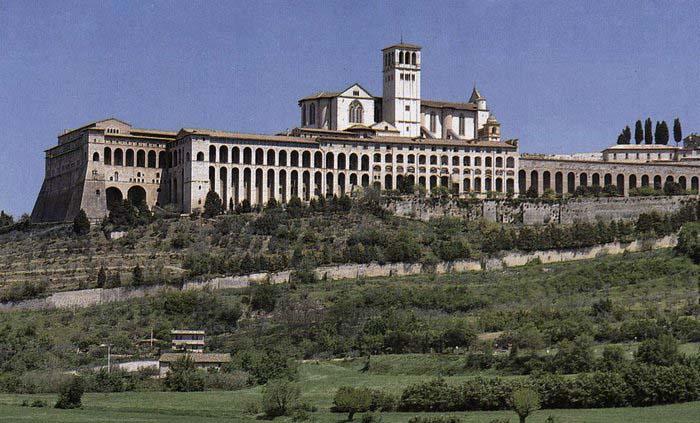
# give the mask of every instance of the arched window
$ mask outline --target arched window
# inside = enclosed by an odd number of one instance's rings
[[[204,161],[204,156],[203,152],[198,152],[196,158],[197,156],[197,161]]]
[[[98,152],[94,152],[93,155],[93,161],[97,162],[101,159],[99,159],[99,154]]]
[[[485,159],[485,166],[487,167],[491,167],[492,165],[492,158],[487,156]]]
[[[512,157],[508,157],[506,160],[506,167],[509,168],[514,168],[514,158]]]
[[[417,55],[414,51],[412,54],[412,59],[411,61],[413,65],[417,65]]]
[[[138,150],[137,153],[137,159],[136,166],[139,167],[146,167],[146,154],[144,150]]]
[[[350,105],[349,110],[349,123],[363,123],[363,109],[362,105],[358,100],[354,100]]]
[[[118,148],[114,150],[114,164],[120,166],[124,165],[123,164],[123,153],[122,149]]]
[[[155,168],[156,166],[156,152],[152,150],[151,149],[148,153],[148,167],[151,168]]]
[[[306,125],[306,106],[307,105],[303,104],[301,106],[301,125],[304,126]]]
[[[309,125],[315,125],[316,110],[315,105],[315,104],[311,103],[309,109]]]
[[[209,162],[216,162],[216,147],[212,145],[209,148]]]
[[[405,53],[401,52],[399,54],[399,64],[403,64],[404,62],[404,54]]]
[[[103,157],[105,166],[106,165],[111,165],[112,161],[111,149],[109,147],[105,147],[104,150],[104,157]]]

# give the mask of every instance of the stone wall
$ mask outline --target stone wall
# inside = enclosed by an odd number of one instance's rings
[[[391,200],[385,206],[396,215],[424,220],[444,216],[456,216],[471,220],[484,219],[489,221],[532,225],[554,223],[570,224],[576,221],[588,222],[635,219],[642,213],[656,212],[663,213],[675,212],[690,202],[697,202],[700,197],[696,196],[628,197],[575,198],[559,201],[529,200],[488,200],[478,201],[417,199]]]
[[[677,238],[674,234],[660,239],[634,241],[630,243],[615,242],[586,248],[557,250],[537,251],[528,253],[520,252],[508,252],[483,260],[462,260],[439,263],[433,267],[426,268],[420,263],[358,264],[348,264],[315,268],[315,273],[319,279],[335,280],[416,275],[423,273],[434,273],[439,274],[498,269],[525,265],[532,262],[551,263],[591,259],[601,256],[672,247],[676,245]],[[55,293],[45,298],[28,300],[15,303],[0,303],[0,311],[51,309],[56,308],[78,308],[148,296],[158,295],[166,290],[176,290],[176,287],[164,286],[152,286],[139,288],[90,289]],[[201,282],[189,282],[183,285],[182,290],[210,289],[214,290],[223,289],[241,288],[260,283],[288,283],[291,271],[270,273],[260,273],[238,276],[220,277]]]

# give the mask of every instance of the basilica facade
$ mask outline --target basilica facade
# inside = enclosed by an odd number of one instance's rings
[[[560,193],[572,192],[580,184],[616,184],[624,196],[631,187],[672,179],[697,190],[700,163],[697,146],[677,151],[654,151],[655,156],[643,156],[649,151],[605,152],[598,157],[520,156],[517,139],[502,140],[499,122],[489,110],[485,99],[474,86],[465,102],[421,99],[422,50],[419,46],[402,43],[382,49],[382,97],[375,96],[357,83],[339,91],[323,91],[301,98],[298,103],[300,118],[299,127],[274,135],[253,134],[196,128],[183,128],[176,131],[140,129],[112,117],[61,133],[57,145],[46,150],[46,175],[32,214],[33,222],[69,221],[83,208],[93,221],[105,217],[111,204],[126,199],[135,203],[144,201],[150,207],[170,207],[184,214],[202,210],[208,191],[218,192],[228,210],[247,199],[253,206],[263,204],[273,198],[282,203],[295,196],[305,201],[323,196],[349,194],[371,186],[383,190],[394,190],[405,185],[422,185],[428,191],[442,185],[457,195],[498,196],[518,195],[533,185],[541,194],[548,188]],[[642,158],[630,160],[629,153]]]

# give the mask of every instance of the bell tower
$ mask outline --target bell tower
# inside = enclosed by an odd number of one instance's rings
[[[420,108],[421,60],[421,47],[413,44],[408,44],[402,43],[383,48],[383,80],[382,119],[394,125],[399,132],[401,136],[416,137],[420,136],[420,126],[421,112]]]

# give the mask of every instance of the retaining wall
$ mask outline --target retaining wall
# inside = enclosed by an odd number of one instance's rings
[[[686,204],[699,201],[699,196],[627,197],[572,198],[560,201],[487,199],[482,201],[469,202],[450,200],[443,201],[428,199],[389,200],[385,207],[398,216],[410,217],[426,221],[440,216],[455,216],[470,220],[484,219],[488,221],[533,225],[553,223],[569,224],[576,221],[589,222],[636,219],[641,213],[669,213],[677,211]]]
[[[461,260],[450,262],[441,262],[429,268],[417,263],[363,264],[348,264],[315,268],[315,273],[319,279],[337,280],[348,279],[415,275],[428,272],[439,274],[498,269],[508,267],[522,266],[537,260],[546,263],[591,259],[601,256],[672,247],[676,245],[677,238],[674,234],[660,239],[640,240],[627,243],[614,242],[586,248],[525,252],[509,252],[482,260]],[[0,303],[0,311],[49,309],[56,308],[78,308],[160,294],[165,290],[177,290],[177,287],[165,286],[149,286],[151,287],[131,288],[124,287],[107,289],[99,288],[55,293],[45,298],[28,300],[15,303]],[[257,283],[285,283],[289,281],[291,271],[270,273],[258,273],[240,276],[220,277],[201,282],[188,282],[183,285],[182,290],[207,289],[215,290],[247,287]]]

